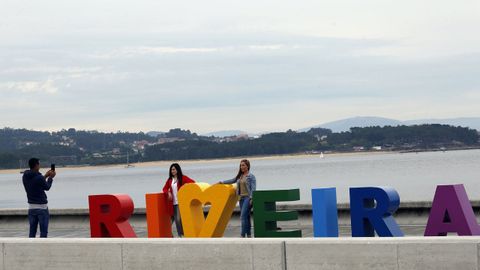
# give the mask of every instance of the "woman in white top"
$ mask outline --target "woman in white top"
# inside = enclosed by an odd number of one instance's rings
[[[163,193],[167,195],[167,208],[168,212],[172,218],[172,224],[174,220],[177,230],[177,232],[179,237],[183,237],[183,229],[179,210],[178,205],[178,199],[177,194],[181,187],[185,184],[191,183],[195,183],[195,181],[183,174],[180,165],[176,163],[172,163],[170,167],[169,172],[169,177],[166,182],[163,188]]]

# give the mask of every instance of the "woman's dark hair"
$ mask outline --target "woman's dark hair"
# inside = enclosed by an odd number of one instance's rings
[[[241,170],[241,163],[245,163],[247,166],[248,170],[250,170],[250,162],[246,159],[242,159],[244,160],[241,160],[239,167],[239,171],[235,179],[237,179],[238,180],[241,176],[243,174]]]
[[[173,176],[171,172],[172,167],[176,167],[175,168],[177,172],[177,180],[180,186],[184,183],[182,183],[183,178],[183,174],[180,165],[177,163],[172,163],[169,169],[169,179],[173,179]]]

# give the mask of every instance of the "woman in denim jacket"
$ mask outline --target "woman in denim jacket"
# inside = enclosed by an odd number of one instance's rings
[[[236,177],[232,179],[218,182],[221,184],[237,184],[237,193],[240,197],[239,203],[240,207],[241,215],[240,213],[241,221],[241,237],[251,237],[251,225],[250,210],[252,203],[252,197],[253,193],[256,189],[256,179],[254,175],[250,173],[250,162],[245,159],[240,162],[240,166],[239,171]]]

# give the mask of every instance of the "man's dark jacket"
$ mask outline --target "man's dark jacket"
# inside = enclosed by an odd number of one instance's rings
[[[41,173],[30,170],[26,170],[23,175],[23,184],[25,188],[26,194],[27,192],[28,203],[33,204],[48,204],[47,196],[45,192],[51,188],[53,180],[54,179],[50,178],[46,181],[44,176]]]

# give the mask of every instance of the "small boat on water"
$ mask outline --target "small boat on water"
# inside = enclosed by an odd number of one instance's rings
[[[129,152],[127,152],[127,160],[125,168],[130,168],[135,167],[135,166],[129,163]]]

